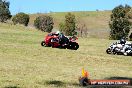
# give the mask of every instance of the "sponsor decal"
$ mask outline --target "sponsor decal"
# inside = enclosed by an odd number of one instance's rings
[[[90,80],[91,85],[130,85],[130,80]]]

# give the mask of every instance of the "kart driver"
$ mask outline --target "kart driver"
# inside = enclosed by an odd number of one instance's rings
[[[121,52],[125,53],[125,50],[130,46],[127,44],[132,44],[129,42],[127,42],[125,38],[121,38],[120,41],[121,46],[122,44],[122,48]]]
[[[121,38],[120,40],[120,44],[123,45],[125,45],[126,41],[126,39],[125,38]]]
[[[59,42],[62,46],[64,44],[68,44],[69,41],[67,37],[65,37],[63,33],[59,31],[58,30],[55,34],[57,35],[59,39]]]

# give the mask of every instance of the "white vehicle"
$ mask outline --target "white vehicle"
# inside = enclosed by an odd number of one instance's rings
[[[110,45],[108,49],[106,51],[107,54],[122,54],[126,56],[128,55],[132,55],[132,43],[131,43],[127,41],[125,44],[121,44],[117,42]]]

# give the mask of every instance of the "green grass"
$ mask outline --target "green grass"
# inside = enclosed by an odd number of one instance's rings
[[[132,78],[132,57],[130,56],[114,55],[109,55],[105,53],[105,51],[109,45],[114,41],[105,39],[87,38],[79,38],[78,42],[80,46],[80,47],[77,51],[65,49],[60,49],[44,47],[41,46],[40,43],[43,39],[46,33],[39,31],[30,28],[17,25],[18,26],[4,24],[0,24],[0,78],[0,87],[5,88],[80,88],[78,81],[78,77],[81,76],[81,69],[84,68],[90,73],[90,79],[106,79],[106,78],[110,79],[114,77],[119,77]]]

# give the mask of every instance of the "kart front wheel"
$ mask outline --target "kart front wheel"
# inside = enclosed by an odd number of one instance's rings
[[[107,54],[111,54],[111,51],[109,47],[106,51]]]
[[[45,41],[42,41],[41,44],[41,46],[45,46],[46,48],[46,44]]]

